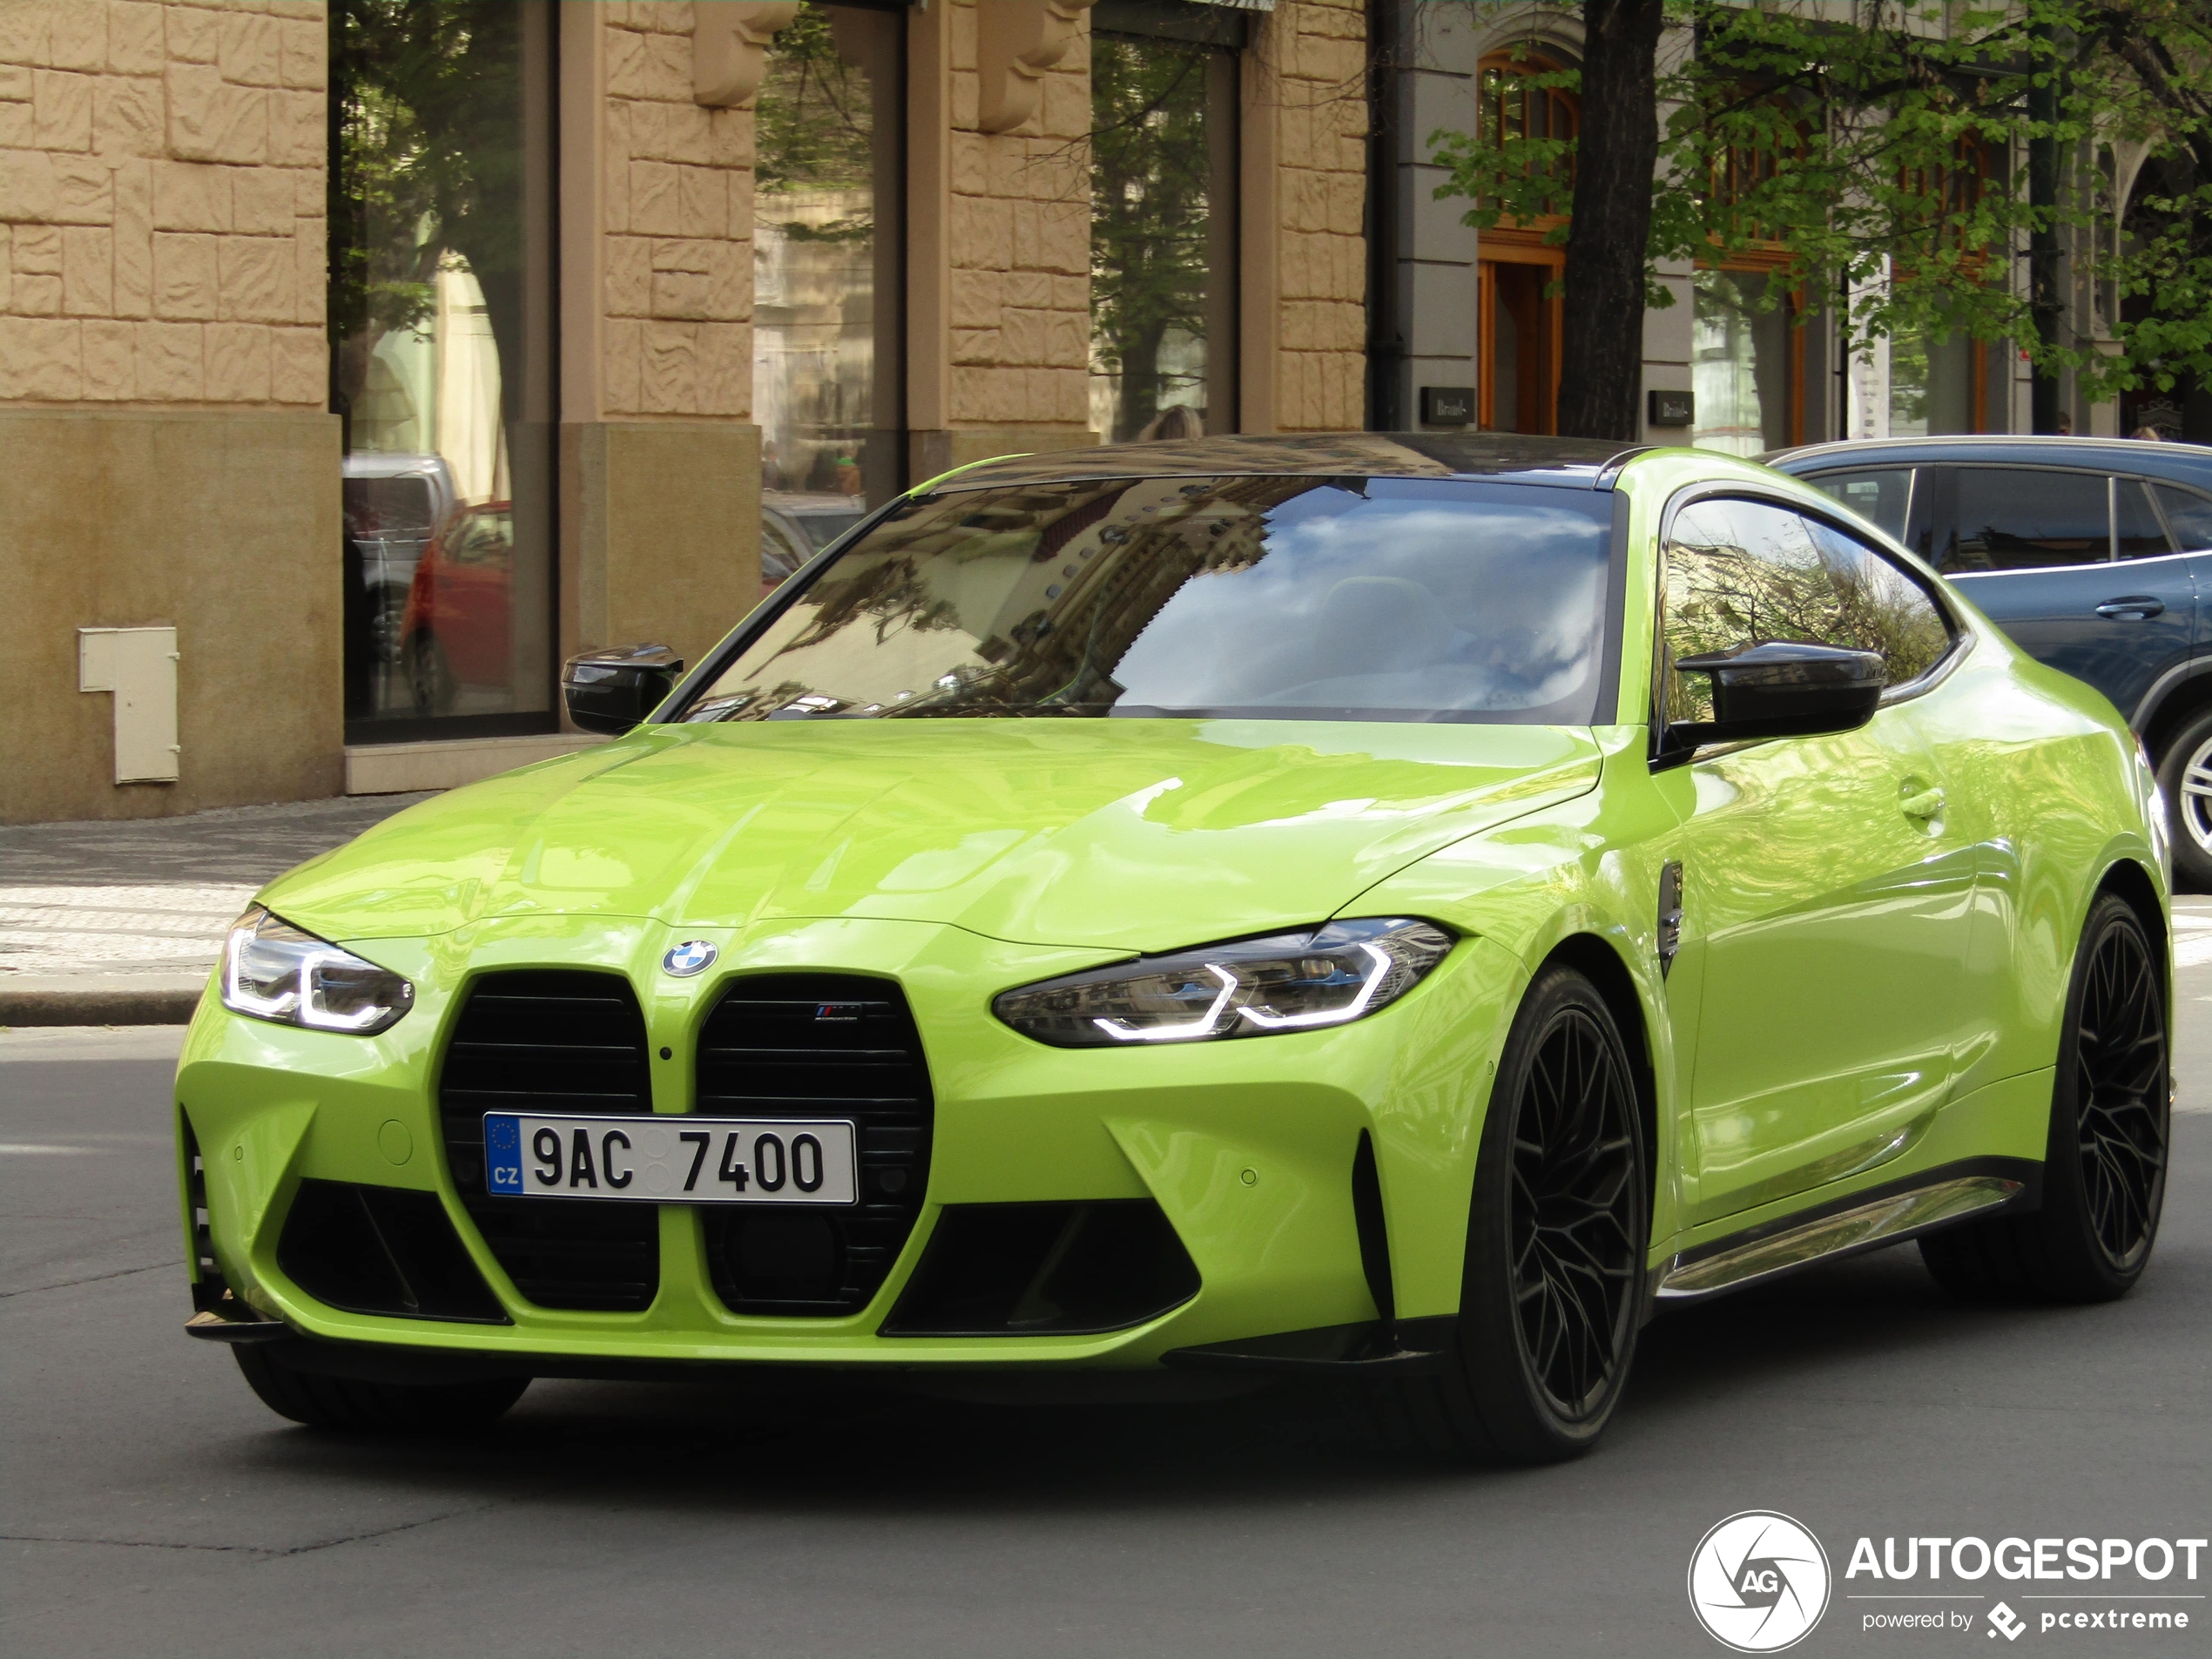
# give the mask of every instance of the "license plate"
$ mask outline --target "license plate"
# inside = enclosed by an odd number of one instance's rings
[[[852,1204],[857,1197],[853,1123],[840,1120],[738,1120],[655,1115],[590,1116],[492,1113],[483,1117],[487,1187],[494,1196],[691,1204]]]

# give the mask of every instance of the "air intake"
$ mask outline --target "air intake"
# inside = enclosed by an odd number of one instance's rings
[[[950,1205],[941,1214],[913,1278],[880,1333],[885,1336],[995,1336],[1097,1333],[1139,1325],[1190,1299],[1201,1287],[1199,1272],[1157,1204],[1150,1199],[1095,1202]]]
[[[641,1114],[651,1109],[646,1027],[629,981],[615,974],[520,969],[489,974],[476,981],[468,995],[442,1069],[438,1099],[448,1162],[460,1199],[491,1251],[523,1297],[536,1305],[563,1310],[635,1312],[652,1304],[658,1284],[658,1205],[492,1197],[485,1190],[482,1116],[489,1110]]]
[[[840,1117],[856,1124],[860,1203],[848,1208],[720,1206],[700,1211],[715,1290],[734,1312],[829,1318],[857,1312],[872,1300],[914,1226],[927,1182],[933,1109],[927,1070],[914,1022],[899,988],[888,981],[807,974],[739,978],[725,991],[700,1032],[696,1112],[725,1118]]]
[[[419,1318],[504,1324],[509,1322],[463,1246],[435,1193],[308,1178],[301,1183],[287,1218],[278,1247],[278,1265],[303,1291],[328,1306],[349,1312]]]

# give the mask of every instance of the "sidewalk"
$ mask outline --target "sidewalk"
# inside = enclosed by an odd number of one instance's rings
[[[222,810],[173,818],[0,827],[0,1026],[179,1023],[188,1018],[219,952],[224,933],[263,882],[428,796],[415,794],[355,798]]]

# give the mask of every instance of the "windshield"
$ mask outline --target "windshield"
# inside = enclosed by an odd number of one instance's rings
[[[678,717],[692,721],[917,717],[1172,716],[1588,724],[1602,683],[1612,496],[1575,488],[1436,480],[1181,476],[945,492],[906,502],[827,564]]]

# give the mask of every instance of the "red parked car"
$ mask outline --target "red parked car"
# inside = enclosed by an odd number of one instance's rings
[[[420,558],[410,588],[401,624],[401,656],[418,715],[451,712],[462,686],[508,687],[513,680],[510,645],[513,510],[509,501],[461,506],[449,514]]]

